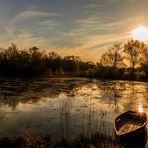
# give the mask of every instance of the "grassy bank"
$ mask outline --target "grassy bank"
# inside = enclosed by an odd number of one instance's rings
[[[53,144],[50,139],[50,136],[42,137],[44,136],[38,136],[28,135],[17,137],[9,137],[1,138],[0,141],[0,147],[3,148],[39,148],[96,148],[118,148],[120,147],[120,143],[116,140],[118,139],[112,139],[111,137],[107,137],[101,136],[96,134],[90,138],[89,139],[83,136],[81,136],[78,138],[72,141],[68,141],[64,140],[64,139],[58,142]]]

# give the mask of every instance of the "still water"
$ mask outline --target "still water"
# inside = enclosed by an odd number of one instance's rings
[[[128,110],[132,110],[145,111],[148,115],[148,83],[127,81],[103,81],[95,79],[75,78],[57,78],[39,77],[41,78],[24,79],[20,78],[18,79],[4,78],[0,78],[0,137],[11,136],[17,136],[25,134],[29,134],[50,135],[52,139],[58,141],[62,138],[66,138],[68,140],[74,139],[82,134],[90,137],[97,132],[105,136],[110,136],[114,137],[114,130],[113,125],[115,117],[121,113]]]

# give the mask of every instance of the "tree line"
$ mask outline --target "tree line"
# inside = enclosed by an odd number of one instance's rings
[[[73,55],[62,57],[54,51],[48,53],[43,51],[36,47],[32,47],[26,50],[22,50],[18,49],[16,45],[12,44],[11,46],[6,49],[0,49],[0,75],[14,75],[12,76],[21,75],[26,76],[33,75],[37,75],[47,73],[51,75],[65,75],[85,77],[90,77],[108,79],[116,79],[143,80],[147,80],[148,76],[148,45],[143,42],[136,40],[130,40],[125,43],[116,43],[109,47],[101,57],[96,64],[90,61],[85,62],[81,60],[80,56],[75,56]]]
[[[129,40],[128,42],[124,44],[120,43],[116,43],[110,48],[101,56],[100,63],[99,62],[100,66],[103,66],[106,70],[109,69],[110,69],[110,74],[112,74],[113,78],[130,79],[139,80],[148,78],[148,45],[143,42],[141,42],[137,40]]]

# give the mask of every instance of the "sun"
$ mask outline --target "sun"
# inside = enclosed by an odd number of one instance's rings
[[[135,40],[143,41],[147,41],[148,39],[148,28],[144,27],[139,27],[135,29],[132,31],[132,38]]]

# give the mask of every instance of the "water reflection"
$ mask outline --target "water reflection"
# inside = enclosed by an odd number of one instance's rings
[[[107,101],[105,100],[112,101],[113,101],[114,110],[115,112],[119,112],[118,100],[122,97],[122,92],[125,88],[125,87],[124,85],[117,82],[117,81],[114,81],[110,82],[105,82],[106,85],[103,84],[103,85],[98,84],[98,87],[101,92],[99,93],[101,93],[101,97],[106,99],[104,100]]]
[[[47,134],[52,135],[53,139],[60,142],[60,139],[65,139],[70,140],[75,138],[82,134],[88,137],[90,137],[97,132],[105,136],[109,136],[114,137],[114,130],[113,125],[115,117],[121,113],[128,110],[136,110],[148,112],[147,108],[148,106],[147,100],[148,96],[147,89],[148,91],[148,84],[139,82],[119,81],[103,81],[91,79],[71,78],[56,78],[41,77],[43,78],[29,79],[10,79],[0,78],[1,85],[0,88],[0,128],[0,136],[19,135],[29,133],[46,135]]]
[[[143,105],[139,103],[138,110],[138,112],[143,112]]]
[[[61,133],[60,131],[61,135],[61,139],[67,139],[69,142],[70,134],[70,125],[71,117],[72,103],[72,99],[74,98],[67,97],[66,94],[62,94],[64,93],[60,94],[60,98],[62,99],[61,110],[60,114],[61,120],[60,124],[58,125],[61,126]]]
[[[22,79],[0,78],[0,84],[1,82],[0,89],[0,103],[1,105],[6,104],[15,109],[15,108],[20,102],[25,103],[30,102],[34,103],[38,102],[41,98],[46,97],[54,97],[58,96],[61,92],[72,94],[73,89],[77,87],[78,86],[85,85],[90,80],[76,79],[72,79],[62,78],[64,79],[56,78],[48,78],[48,77],[42,78],[26,79]]]

